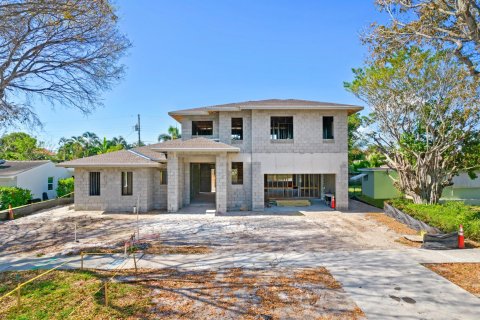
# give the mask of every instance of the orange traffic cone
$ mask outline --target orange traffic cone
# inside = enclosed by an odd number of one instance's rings
[[[332,196],[331,204],[331,208],[334,209],[335,209],[336,205],[335,198],[335,196]]]
[[[465,248],[464,241],[464,236],[463,225],[461,225],[459,226],[458,239],[458,247],[459,249],[463,249]]]
[[[9,220],[13,220],[14,219],[14,215],[13,210],[11,204],[9,204]]]

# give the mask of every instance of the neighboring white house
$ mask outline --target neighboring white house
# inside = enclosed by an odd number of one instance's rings
[[[52,162],[47,160],[43,161],[6,161],[4,162],[0,160],[0,186],[12,186],[30,190],[33,197],[42,199],[43,192],[47,193],[49,199],[56,198],[56,189],[58,184],[58,180],[70,177],[72,176],[72,172],[67,169],[58,167]]]
[[[348,209],[348,139],[347,116],[364,109],[358,106],[316,101],[271,99],[227,104],[180,110],[168,113],[182,125],[182,138],[143,147],[109,153],[61,163],[59,166],[75,169],[75,210],[131,211],[138,204],[141,211],[156,209],[166,209],[170,212],[176,212],[183,207],[196,203],[211,202],[219,214],[228,210],[249,210],[260,211],[274,199],[293,198],[329,199],[335,195],[338,210]]]

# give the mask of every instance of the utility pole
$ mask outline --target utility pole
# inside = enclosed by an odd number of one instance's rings
[[[140,147],[141,141],[141,135],[140,118],[140,114],[136,115],[138,116],[137,124],[135,126],[135,131],[139,132],[138,133],[138,147]]]

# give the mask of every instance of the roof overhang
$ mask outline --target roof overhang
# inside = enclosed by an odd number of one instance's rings
[[[72,168],[116,168],[123,167],[136,168],[138,167],[143,168],[150,167],[152,168],[161,167],[161,163],[160,162],[156,162],[154,163],[141,163],[143,164],[135,163],[113,163],[93,164],[95,163],[89,164],[75,164],[61,163],[56,165],[57,167]]]
[[[183,148],[167,147],[161,148],[163,147],[158,147],[156,148],[152,148],[152,150],[167,152],[191,152],[210,153],[231,152],[240,152],[240,149],[236,147],[226,148]]]
[[[183,119],[183,116],[203,116],[211,114],[212,112],[227,111],[233,112],[237,111],[238,112],[244,110],[315,110],[336,111],[340,110],[347,111],[349,115],[356,113],[363,110],[364,108],[360,106],[349,105],[331,104],[332,105],[327,104],[320,106],[314,105],[310,106],[300,105],[279,106],[271,105],[243,105],[239,104],[238,106],[215,106],[181,110],[168,112],[170,116],[179,122]]]

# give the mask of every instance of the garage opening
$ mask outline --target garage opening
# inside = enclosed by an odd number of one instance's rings
[[[302,198],[313,198],[324,199],[325,195],[334,194],[335,192],[335,174],[264,174],[264,184],[265,200],[277,199]]]

